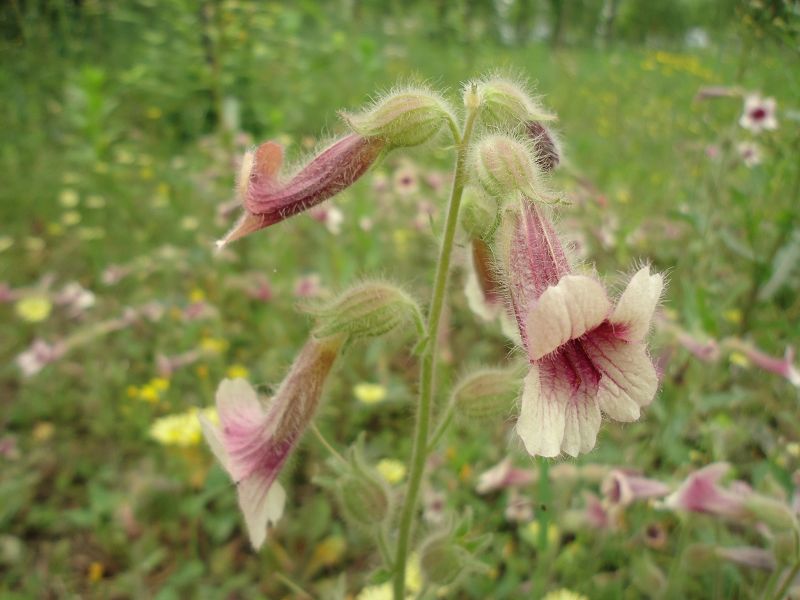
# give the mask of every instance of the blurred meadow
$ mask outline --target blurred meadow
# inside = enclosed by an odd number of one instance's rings
[[[603,423],[596,450],[578,459],[533,461],[509,435],[513,417],[479,425],[455,424],[432,457],[423,502],[427,524],[470,510],[476,532],[494,534],[479,558],[487,567],[452,589],[427,590],[432,598],[538,598],[565,588],[587,598],[758,598],[773,584],[773,569],[726,556],[720,547],[766,548],[781,565],[780,540],[766,530],[703,516],[675,514],[651,500],[609,514],[600,484],[614,466],[632,469],[675,487],[690,471],[720,460],[732,463],[735,478],[800,510],[800,373],[790,348],[800,343],[800,8],[789,0],[607,0],[378,2],[130,1],[10,0],[0,8],[0,455],[0,597],[5,598],[304,598],[380,598],[361,591],[382,582],[369,538],[348,525],[319,479],[330,474],[328,452],[316,437],[307,435],[281,477],[289,498],[284,516],[258,554],[249,547],[230,482],[202,441],[196,413],[212,406],[216,387],[224,377],[244,376],[257,385],[278,383],[312,326],[296,307],[326,296],[368,275],[390,276],[427,301],[451,176],[452,149],[445,143],[393,153],[354,186],[321,207],[217,251],[214,245],[240,214],[234,184],[243,152],[267,138],[285,143],[289,160],[300,161],[326,137],[345,131],[336,111],[357,108],[397,83],[429,82],[460,104],[460,83],[491,71],[526,77],[554,113],[565,156],[553,180],[566,194],[560,225],[578,256],[620,289],[624,274],[646,261],[670,277],[665,299],[657,314],[653,356],[663,375],[659,395],[637,424]],[[360,345],[342,357],[315,423],[336,448],[346,448],[366,431],[370,458],[393,488],[402,484],[410,451],[417,364],[402,333]],[[466,244],[458,243],[441,348],[440,393],[470,364],[503,364],[514,351],[498,327],[473,315],[464,294]],[[480,494],[478,476],[506,457],[534,474],[527,485]],[[741,124],[746,97],[775,98],[777,127],[759,131]]]

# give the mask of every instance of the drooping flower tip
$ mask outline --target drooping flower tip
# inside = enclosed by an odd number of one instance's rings
[[[378,138],[384,140],[389,148],[395,148],[417,146],[427,141],[437,134],[448,120],[452,118],[452,110],[441,95],[425,87],[410,87],[392,91],[377,100],[365,110],[359,113],[342,113],[342,117],[352,130],[366,138]]]
[[[283,162],[283,147],[276,142],[269,141],[260,145],[251,156],[246,156],[242,163],[242,171],[239,178],[238,190],[246,212],[227,235],[217,243],[219,247],[302,212],[330,198],[350,186],[362,176],[378,157],[386,145],[385,141],[379,138],[366,138],[356,134],[349,134],[337,140],[315,156],[294,175],[283,181],[279,175]]]
[[[218,460],[236,484],[240,508],[244,516],[251,543],[257,550],[265,542],[268,525],[277,521],[282,514],[286,494],[276,480],[279,473],[312,418],[321,399],[325,381],[344,342],[339,335],[321,340],[310,339],[296,358],[289,372],[268,405],[262,404],[252,386],[243,379],[224,380],[217,390],[216,403],[219,427],[200,414],[199,418],[205,439]]]

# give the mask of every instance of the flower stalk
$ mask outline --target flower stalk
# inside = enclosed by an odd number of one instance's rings
[[[409,544],[428,451],[428,441],[431,418],[438,331],[443,307],[461,201],[466,181],[465,167],[478,107],[468,103],[463,133],[457,139],[458,145],[455,173],[438,261],[426,329],[427,342],[420,360],[420,385],[414,437],[414,443],[409,472],[409,480],[401,515],[395,555],[395,567],[393,588],[395,600],[402,600],[405,596],[405,574]]]

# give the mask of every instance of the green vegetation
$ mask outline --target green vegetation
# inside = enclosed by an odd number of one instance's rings
[[[370,3],[150,2],[13,2],[0,8],[0,172],[0,461],[0,595],[4,598],[77,597],[237,598],[346,597],[383,581],[369,536],[346,522],[325,483],[332,455],[315,435],[307,435],[280,478],[288,494],[286,511],[259,554],[250,550],[230,482],[203,443],[195,413],[213,404],[214,390],[224,377],[244,376],[267,392],[280,380],[314,324],[295,305],[326,299],[360,278],[385,274],[426,300],[446,209],[453,152],[443,137],[422,150],[397,151],[327,206],[340,209],[344,221],[301,215],[216,252],[214,245],[239,215],[235,178],[243,151],[268,138],[286,144],[289,161],[299,161],[320,143],[318,132],[343,133],[337,110],[357,110],[376,92],[401,83],[432,82],[459,104],[461,82],[493,70],[529,78],[557,118],[565,154],[553,188],[568,190],[560,227],[575,243],[574,253],[620,288],[639,260],[669,274],[668,290],[657,320],[653,357],[664,373],[659,395],[639,423],[604,423],[595,451],[576,460],[531,461],[513,435],[510,416],[476,425],[457,420],[438,445],[421,498],[432,520],[471,511],[472,532],[493,535],[479,557],[488,567],[446,598],[536,598],[561,587],[595,598],[747,598],[779,590],[777,576],[704,552],[708,547],[755,546],[769,550],[783,543],[754,529],[701,515],[681,515],[641,501],[594,528],[582,516],[609,468],[624,466],[676,487],[690,471],[723,460],[754,489],[787,502],[800,493],[800,394],[786,363],[766,371],[754,348],[776,358],[800,342],[800,80],[797,15],[787,3],[690,2],[660,3],[620,0],[612,32],[597,38],[603,3]],[[417,359],[402,333],[358,345],[340,359],[315,424],[334,448],[345,449],[366,431],[368,459],[397,491],[411,452]],[[457,237],[438,379],[442,395],[471,364],[503,365],[513,347],[497,326],[475,318],[462,291],[467,267],[465,239]],[[539,481],[481,496],[475,490],[479,475],[510,454],[518,466],[535,469]],[[738,124],[749,92],[777,99],[777,129],[753,134]],[[509,500],[531,508],[521,522],[507,517]],[[752,141],[759,161],[744,153]]]

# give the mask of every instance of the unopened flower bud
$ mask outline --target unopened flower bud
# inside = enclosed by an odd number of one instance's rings
[[[519,376],[512,369],[487,369],[480,370],[465,377],[455,387],[452,399],[455,413],[458,417],[473,421],[481,421],[508,413],[519,394],[522,382]]]
[[[391,512],[391,501],[388,489],[380,476],[372,470],[361,465],[356,465],[338,481],[338,498],[340,507],[345,517],[352,523],[366,527],[382,523],[388,518]]]
[[[497,216],[497,206],[495,202],[470,186],[465,189],[460,214],[461,223],[462,227],[471,239],[485,239],[492,230],[494,226]]]
[[[545,172],[551,171],[557,167],[560,161],[560,152],[557,141],[553,134],[543,125],[539,122],[535,121],[531,121],[526,124],[526,131],[528,138],[534,143],[535,156],[535,160],[540,169]]]
[[[417,303],[405,292],[393,284],[382,282],[366,282],[350,288],[328,305],[310,311],[317,316],[318,325],[314,332],[316,337],[324,337],[339,333],[345,333],[352,340],[383,335],[411,317],[419,327],[422,321]]]
[[[510,137],[499,135],[491,135],[480,141],[473,150],[472,159],[472,167],[478,183],[487,195],[498,199],[507,198],[518,192],[532,197],[537,195],[535,191],[539,186],[540,174],[532,152],[522,143]]]
[[[525,123],[532,121],[552,120],[556,117],[549,113],[519,84],[509,80],[500,78],[493,78],[481,83],[479,88],[481,112],[480,117],[488,125]]]
[[[450,534],[437,533],[423,542],[420,548],[420,564],[423,577],[426,582],[438,586],[444,586],[453,583],[465,569],[468,565],[471,557],[465,549],[455,543]]]
[[[790,507],[785,503],[761,494],[753,493],[746,496],[744,500],[744,506],[753,516],[757,520],[762,522],[778,531],[789,529],[796,529],[798,526],[797,520]]]
[[[391,148],[415,146],[425,142],[436,134],[450,117],[451,111],[444,99],[432,91],[422,88],[414,88],[409,90],[394,92],[380,99],[372,106],[363,112],[354,114],[344,113],[343,118],[356,133],[369,138],[373,137],[384,139]]]

